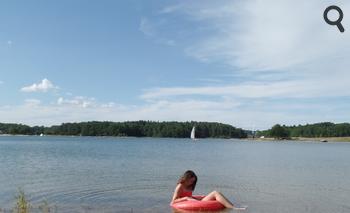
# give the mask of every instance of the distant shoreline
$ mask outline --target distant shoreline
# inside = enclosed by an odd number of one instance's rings
[[[189,137],[162,137],[140,136],[112,136],[106,135],[107,136],[98,135],[94,136],[84,135],[42,135],[44,136],[37,135],[33,135],[15,134],[0,134],[0,137],[13,136],[26,137],[24,136],[33,137],[87,137],[106,138],[162,138],[181,139],[192,139]],[[247,139],[245,138],[234,138],[216,137],[208,137],[204,138],[195,138],[198,139],[228,139],[226,140],[235,139],[239,140],[242,139]]]
[[[224,139],[231,140],[229,139],[240,140],[259,141],[263,142],[264,141],[293,141],[297,142],[300,141],[304,142],[308,141],[317,142],[350,142],[350,137],[294,137],[286,139],[279,139],[267,137],[263,138],[255,137],[257,138],[228,138],[212,137],[208,137],[206,138],[197,138],[200,139]],[[105,137],[112,138],[166,138],[183,139],[187,139],[184,137],[185,138],[175,137],[150,137],[144,136],[140,137],[132,136],[90,136],[68,135],[46,135],[42,136],[38,135],[33,135],[13,134],[0,134],[0,137],[13,136],[23,137],[27,136],[34,137],[102,137],[107,138]]]
[[[278,139],[266,137],[265,138],[261,138],[257,137],[259,138],[246,138],[249,139],[259,141],[279,141],[283,140],[290,141],[305,141],[322,142],[350,142],[350,137],[293,137],[286,139]]]
[[[183,138],[190,137],[192,129],[195,127],[195,137],[202,138],[245,138],[248,134],[245,130],[231,126],[232,125],[215,122],[206,122],[188,121],[184,122],[172,121],[148,121],[140,120],[138,121],[126,121],[122,122],[102,121],[91,121],[75,123],[63,123],[60,125],[54,125],[49,127],[39,126],[30,126],[22,124],[8,123],[0,123],[0,134],[29,135],[64,135],[71,136],[69,135],[80,136],[80,135],[87,136],[124,136],[147,137],[160,137]]]

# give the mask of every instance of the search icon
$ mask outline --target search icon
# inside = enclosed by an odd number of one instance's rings
[[[323,17],[324,15],[324,20],[330,25],[336,25],[340,31],[341,32],[343,33],[345,30],[342,24],[341,23],[341,22],[343,18],[343,14],[342,10],[337,6],[333,5],[328,7],[327,7],[324,12]],[[333,21],[332,21],[328,19],[328,15],[329,11],[331,11],[332,10],[336,10],[339,14],[339,16],[337,20]]]

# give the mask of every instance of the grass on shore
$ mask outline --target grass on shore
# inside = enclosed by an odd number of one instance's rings
[[[0,207],[0,213],[29,213],[33,212],[50,213],[55,213],[57,209],[54,207],[49,206],[48,202],[47,201],[43,201],[42,204],[36,207],[32,206],[28,200],[27,196],[26,195],[22,189],[18,189],[17,195],[15,197],[15,203],[14,207],[10,210],[2,209]]]
[[[18,195],[16,197],[16,202],[15,206],[13,210],[13,213],[26,213],[30,212],[30,210],[31,206],[26,197],[23,190],[19,189],[18,191]]]

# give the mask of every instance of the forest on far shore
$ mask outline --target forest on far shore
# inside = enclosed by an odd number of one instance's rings
[[[298,125],[288,126],[276,124],[270,129],[262,131],[257,131],[255,136],[261,136],[277,138],[281,138],[302,137],[350,137],[350,123],[342,123],[336,124],[329,122],[323,122],[321,123],[310,124],[302,125]]]
[[[253,132],[253,131],[234,127],[230,125],[216,122],[200,122],[192,121],[188,122],[166,121],[161,122],[157,121],[144,121],[139,121],[112,122],[108,121],[94,121],[74,123],[63,123],[60,125],[54,125],[49,127],[39,126],[30,126],[22,124],[6,123],[0,123],[0,134],[23,135],[59,135],[82,136],[121,136],[144,137],[161,137],[188,138],[193,127],[196,126],[196,138],[245,138],[254,136],[259,137],[271,137],[279,139],[297,137],[307,137],[311,138],[324,137],[350,137],[350,123],[342,123],[336,124],[329,122],[325,122],[312,124],[288,126],[277,124],[267,130]]]
[[[170,122],[142,121],[108,122],[110,121],[89,121],[91,122],[68,123],[64,123],[60,125],[55,125],[50,127],[38,126],[30,126],[22,124],[0,123],[0,134],[25,135],[38,135],[42,134],[47,135],[62,135],[85,136],[122,136],[145,137],[163,137],[186,138],[190,137],[191,131],[194,125],[196,128],[195,134],[197,138],[247,138],[247,132],[239,128],[236,128],[230,125],[214,122],[197,122],[193,121],[189,122],[178,122],[174,121]]]

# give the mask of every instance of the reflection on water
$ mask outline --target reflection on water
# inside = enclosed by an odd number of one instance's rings
[[[0,208],[12,209],[18,187],[22,188],[28,196],[30,202],[37,207],[44,199],[52,206],[57,206],[57,212],[177,212],[168,206],[178,178],[187,169],[195,170],[198,178],[195,194],[206,194],[214,190],[220,191],[234,203],[240,206],[249,206],[245,212],[273,213],[286,212],[350,212],[350,206],[350,164],[350,143],[281,142],[253,142],[238,140],[207,139],[192,143],[186,139],[119,138],[101,137],[9,137],[2,136],[0,140]],[[224,210],[223,212],[239,212],[234,210]]]

